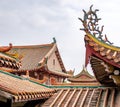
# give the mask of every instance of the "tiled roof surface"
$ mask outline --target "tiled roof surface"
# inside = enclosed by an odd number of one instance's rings
[[[20,69],[24,70],[28,70],[33,69],[38,67],[38,64],[45,56],[50,50],[53,46],[53,44],[49,44],[47,45],[39,45],[25,46],[14,46],[10,52],[12,53],[13,51],[13,53],[16,52],[21,55],[23,56],[22,60],[21,64],[22,62],[22,65]]]
[[[54,94],[55,90],[47,88],[39,84],[32,82],[28,81],[30,80],[21,79],[21,77],[13,75],[14,74],[6,73],[5,71],[5,73],[2,71],[0,71],[0,90],[7,92],[7,93],[11,94],[12,98],[13,98],[13,102],[17,102],[24,101],[32,100],[41,99],[48,98],[52,95]]]
[[[56,44],[52,43],[50,44],[39,45],[19,46],[14,46],[10,52],[11,54],[14,53],[12,54],[16,53],[22,56],[23,56],[21,61],[21,65],[22,65],[19,70],[15,71],[12,72],[25,72],[29,70],[30,71],[34,71],[41,70],[41,67],[43,68],[44,65],[45,67],[44,72],[45,71],[46,71],[51,74],[57,75],[65,77],[70,77],[70,75],[66,73],[66,71],[63,63],[58,50]],[[47,61],[47,57],[51,57],[50,56],[55,50],[55,53],[57,57],[59,62],[62,69],[62,72],[53,71],[49,70],[50,69],[46,66],[45,65],[46,61]],[[41,65],[40,64],[41,62]]]
[[[81,88],[75,89],[76,88],[72,89],[62,89],[60,90],[45,102],[42,106],[43,107],[119,107],[120,102],[119,101],[120,95],[120,91],[114,88]]]

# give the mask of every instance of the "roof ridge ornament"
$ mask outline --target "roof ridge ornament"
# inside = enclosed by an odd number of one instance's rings
[[[56,43],[57,42],[55,37],[53,37],[53,43]]]
[[[107,44],[112,45],[113,43],[109,41],[106,35],[107,34],[103,35],[103,30],[104,26],[105,25],[101,26],[101,29],[98,25],[98,21],[102,19],[100,17],[99,19],[96,13],[98,13],[96,12],[100,10],[96,9],[93,11],[92,9],[93,5],[91,5],[89,10],[87,13],[83,8],[84,15],[83,19],[79,18],[78,18],[82,23],[84,28],[79,29],[82,30],[86,31],[85,32],[90,34],[95,37],[101,41],[105,43],[109,43]]]
[[[9,46],[1,46],[0,48],[0,52],[4,52],[4,53],[9,51],[9,49],[10,51],[12,47],[12,43],[9,43]]]

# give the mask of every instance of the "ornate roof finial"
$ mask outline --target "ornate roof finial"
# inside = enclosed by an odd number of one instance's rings
[[[101,29],[98,25],[98,21],[102,19],[100,17],[99,19],[96,13],[98,13],[96,12],[100,10],[96,9],[93,11],[92,9],[93,5],[91,5],[89,11],[87,12],[84,10],[83,9],[84,15],[83,19],[79,18],[78,19],[83,23],[83,27],[85,27],[80,29],[80,30],[84,30],[85,32],[90,34],[97,38],[101,41],[105,43],[107,43],[111,45],[114,43],[110,42],[107,38],[106,40],[107,37],[105,33],[105,35],[101,34],[103,33],[103,28],[104,26],[101,27]]]
[[[56,40],[54,36],[53,39],[53,43],[56,43]]]
[[[83,64],[83,70],[86,70],[86,68]]]
[[[0,47],[0,52],[7,52],[12,48],[12,44],[10,43],[9,42],[9,46]]]

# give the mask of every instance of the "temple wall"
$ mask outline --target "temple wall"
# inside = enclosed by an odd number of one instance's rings
[[[49,70],[54,71],[62,71],[61,67],[57,58],[55,54],[56,53],[53,53],[50,58],[49,58],[47,63]]]

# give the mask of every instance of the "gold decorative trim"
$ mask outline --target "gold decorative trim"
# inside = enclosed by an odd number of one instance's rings
[[[90,36],[90,40],[91,39],[98,44],[106,48],[108,48],[115,51],[120,51],[120,48],[118,47],[114,47],[116,46],[109,45],[105,43],[103,43],[96,38],[91,35],[91,34],[88,33],[86,34],[89,38]]]

